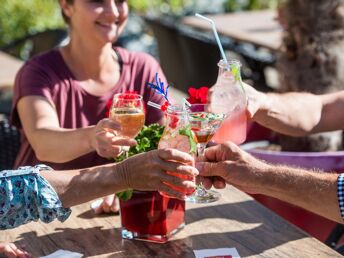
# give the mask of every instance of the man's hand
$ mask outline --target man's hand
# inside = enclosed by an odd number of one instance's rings
[[[258,191],[255,181],[267,170],[269,165],[255,158],[242,150],[237,146],[230,142],[223,144],[208,148],[205,150],[205,154],[202,161],[196,161],[196,168],[198,169],[201,176],[205,177],[204,186],[209,189],[211,185],[217,188],[223,188],[225,182],[234,186],[246,192],[254,193]]]

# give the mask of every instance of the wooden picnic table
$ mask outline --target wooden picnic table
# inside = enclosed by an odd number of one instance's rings
[[[281,45],[282,39],[282,29],[276,19],[276,11],[272,10],[264,10],[262,11],[250,11],[230,13],[212,15],[206,16],[215,21],[218,32],[223,35],[231,38],[239,43],[250,43],[256,46],[266,48],[273,51],[277,51]],[[208,22],[194,16],[187,16],[180,21],[184,24],[192,27],[198,29],[210,31],[211,27]]]
[[[23,64],[24,63],[20,60],[0,51],[0,91],[5,89],[9,89],[13,87],[14,83],[15,77],[18,71]]]
[[[0,235],[0,241],[13,241],[19,244],[25,244],[27,250],[36,257],[46,255],[61,249],[82,253],[87,257],[133,257],[137,258],[150,257],[195,257],[192,250],[217,248],[236,247],[241,257],[343,257],[319,241],[287,222],[258,203],[246,194],[232,187],[227,188],[221,191],[222,197],[220,201],[209,204],[187,204],[186,219],[186,227],[166,244],[158,244],[140,241],[126,240],[121,239],[120,217],[113,215],[94,217],[89,208],[89,203],[74,207],[71,217],[65,222],[61,223],[56,221],[50,224],[45,224],[40,222],[30,223],[15,229],[3,231]]]

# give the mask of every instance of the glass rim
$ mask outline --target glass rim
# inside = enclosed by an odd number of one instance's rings
[[[242,65],[240,61],[236,59],[229,59],[228,61],[228,65],[230,66],[234,64],[234,65],[238,65],[240,68]],[[227,66],[227,64],[226,64],[224,59],[221,59],[218,63],[217,65],[221,68],[226,68]]]
[[[176,105],[169,105],[167,108],[167,113],[172,112],[176,113],[177,114],[182,114],[190,112],[190,108],[186,105],[185,106],[178,104]]]
[[[191,114],[201,112],[210,112],[208,111],[207,110],[212,107],[211,103],[192,103],[191,106],[187,107],[189,108],[189,113]],[[202,110],[197,110],[197,108],[204,109]]]

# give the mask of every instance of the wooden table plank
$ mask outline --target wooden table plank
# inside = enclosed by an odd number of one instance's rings
[[[18,71],[23,64],[24,63],[20,60],[15,58],[3,52],[0,52],[0,90],[7,88],[6,89],[13,87],[14,83],[15,77]]]
[[[39,222],[27,224],[16,229],[7,230],[0,234],[0,241],[15,241],[19,244],[25,244],[28,251],[32,252],[35,257],[49,254],[59,249],[64,249],[82,253],[87,257],[133,257],[137,258],[150,257],[169,257],[188,258],[194,257],[193,250],[211,248],[236,247],[241,257],[343,257],[322,243],[308,235],[259,204],[250,197],[234,188],[230,187],[222,191],[222,197],[220,201],[212,204],[187,204],[186,220],[187,226],[166,244],[157,244],[139,241],[122,240],[120,234],[120,216],[108,216],[94,217],[89,210],[89,204],[80,205],[74,208],[71,217],[64,223],[56,222],[45,224]]]
[[[265,10],[263,11],[251,11],[210,15],[208,17],[214,20],[218,31],[221,35],[227,36],[241,43],[249,43],[275,51],[279,50],[282,40],[282,30],[276,19],[276,12],[272,10]],[[195,16],[189,16],[182,19],[182,23],[195,28],[209,31],[211,28],[207,22]]]

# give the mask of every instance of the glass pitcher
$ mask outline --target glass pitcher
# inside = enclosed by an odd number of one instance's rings
[[[218,64],[219,68],[219,72],[216,84],[213,87],[210,101],[213,113],[224,114],[225,118],[223,122],[212,139],[214,141],[218,143],[222,143],[227,141],[231,141],[237,144],[240,144],[244,142],[246,138],[246,129],[247,125],[246,108],[247,101],[241,79],[240,70],[241,65],[239,61],[235,60],[229,60],[227,65],[223,59]]]

